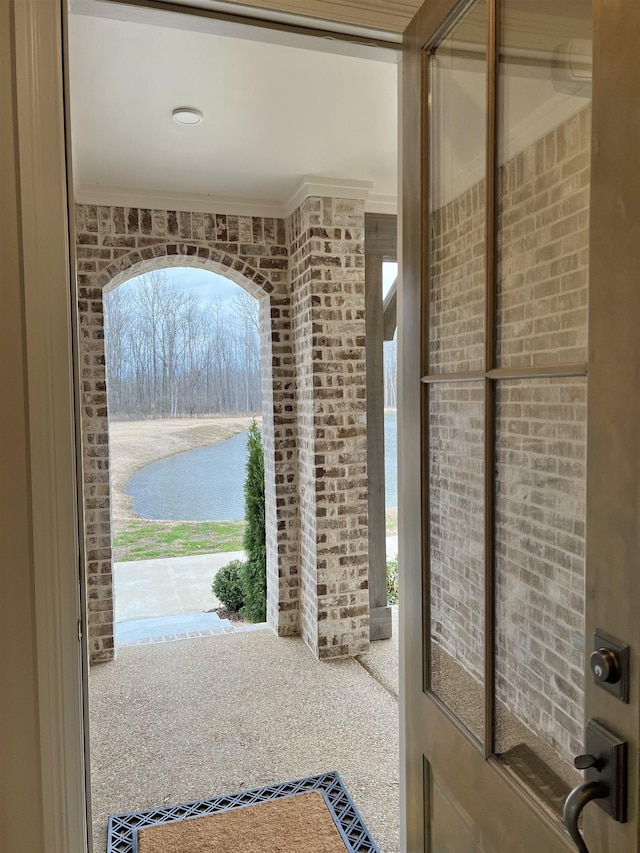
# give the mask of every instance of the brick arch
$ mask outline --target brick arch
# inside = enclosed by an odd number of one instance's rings
[[[211,247],[201,246],[194,243],[160,243],[154,246],[130,252],[113,262],[101,273],[100,280],[104,290],[108,292],[128,280],[152,271],[174,267],[189,267],[203,269],[223,276],[234,282],[259,300],[272,293],[275,288],[266,277],[250,264],[237,256]]]
[[[82,429],[89,647],[92,662],[111,660],[114,652],[114,612],[109,481],[108,407],[105,367],[103,295],[127,280],[150,271],[177,266],[197,267],[226,276],[260,301],[261,375],[265,457],[267,552],[267,620],[279,635],[299,634],[297,594],[298,530],[296,479],[295,421],[289,285],[287,246],[277,243],[276,234],[286,232],[278,222],[251,218],[251,228],[244,227],[244,234],[252,242],[222,243],[193,238],[198,229],[198,214],[178,214],[180,227],[184,229],[188,215],[192,239],[175,240],[171,211],[128,211],[125,218],[122,209],[79,206],[76,210],[78,274],[78,310],[82,383]],[[215,216],[217,232],[228,238],[234,231],[233,217]]]

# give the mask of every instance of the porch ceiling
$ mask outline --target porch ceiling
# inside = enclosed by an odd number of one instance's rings
[[[397,68],[389,51],[381,53],[382,61],[360,56],[348,56],[279,43],[270,43],[215,33],[216,24],[183,28],[183,15],[166,18],[141,12],[137,21],[101,17],[86,6],[71,15],[69,37],[72,141],[74,180],[78,200],[116,204],[203,209],[223,199],[257,204],[264,215],[276,215],[304,176],[321,176],[358,187],[370,210],[393,212],[396,198]],[[192,105],[204,113],[204,123],[195,127],[178,126],[171,118],[173,108]]]
[[[237,0],[230,3],[223,0],[196,0],[197,5],[207,8],[228,7],[232,5],[245,12],[258,13],[266,11],[306,17],[311,23],[316,25],[321,21],[329,21],[339,26],[343,25],[362,26],[399,34],[403,32],[421,5],[422,0]],[[193,4],[193,0],[177,0],[178,4],[188,3]]]

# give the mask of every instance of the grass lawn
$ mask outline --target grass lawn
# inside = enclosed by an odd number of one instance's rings
[[[149,521],[141,519],[123,522],[115,525],[113,559],[118,562],[155,559],[203,554],[239,551],[243,550],[244,521],[194,522]],[[387,510],[386,527],[386,536],[397,535],[397,510]]]
[[[121,562],[196,555],[201,554],[238,551],[243,550],[244,521],[179,522],[135,520],[117,525],[114,537],[114,561]]]

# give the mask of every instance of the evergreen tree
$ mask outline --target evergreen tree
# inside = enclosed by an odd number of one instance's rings
[[[244,543],[247,559],[242,571],[241,580],[245,596],[244,603],[244,615],[247,620],[253,622],[266,622],[266,548],[265,513],[264,456],[261,435],[254,419],[249,431],[248,442],[248,458],[246,468],[245,493],[245,508],[246,526],[244,536]]]

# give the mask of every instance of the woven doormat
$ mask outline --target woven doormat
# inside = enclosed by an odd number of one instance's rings
[[[335,843],[341,843],[342,847],[319,847],[323,852],[380,853],[338,774],[332,772],[320,775],[176,806],[109,817],[107,853],[135,853],[140,840],[139,853],[157,853],[191,852],[180,838],[177,847],[145,847],[148,841],[154,843],[160,835],[144,837],[145,828],[174,824],[192,818],[221,817],[232,812],[247,812],[241,816],[246,830],[253,818],[248,817],[252,810],[246,807],[264,804],[276,804],[280,801],[300,799],[297,795],[318,792],[324,801],[318,805],[317,797],[307,814],[311,825],[310,836],[311,841],[321,825]],[[295,825],[301,820],[298,803],[292,808],[289,804],[276,818],[274,832],[280,829],[284,813],[289,814],[292,830],[295,835]],[[199,834],[203,838],[213,831],[213,824],[204,832],[200,832],[201,822],[187,821],[194,827],[187,827],[192,836],[189,843]],[[234,847],[226,846],[226,840],[215,847],[193,847],[193,853],[204,853],[209,850],[234,851]],[[232,823],[219,824],[215,831],[233,834]],[[266,818],[266,811],[261,814],[256,809],[254,813],[257,824]],[[261,846],[254,849],[266,853],[270,849],[261,838]],[[331,833],[332,826],[326,823],[327,812],[338,833]],[[273,850],[288,849],[274,846],[280,836],[274,835]],[[243,846],[236,850],[251,851],[250,847]],[[303,846],[299,850],[315,848]],[[172,843],[175,838],[172,831]]]
[[[275,849],[280,853],[346,853],[348,849],[321,792],[312,791],[250,806],[244,806],[216,814],[138,829],[134,841],[134,853],[214,853],[219,850],[228,853],[262,853]]]

